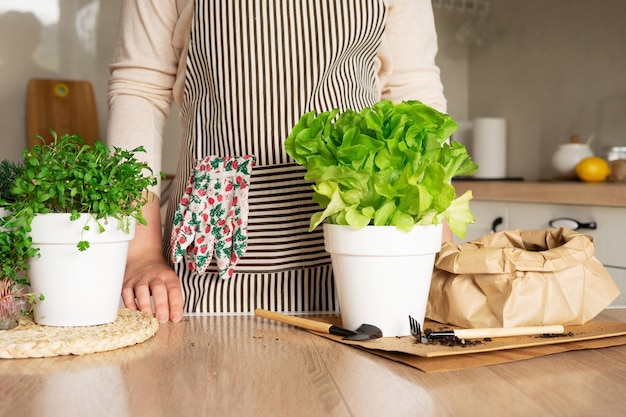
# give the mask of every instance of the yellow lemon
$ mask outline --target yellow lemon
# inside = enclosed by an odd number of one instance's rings
[[[595,157],[588,157],[581,160],[576,166],[576,173],[579,179],[586,182],[604,182],[610,174],[610,167],[607,161],[603,158],[593,156]]]

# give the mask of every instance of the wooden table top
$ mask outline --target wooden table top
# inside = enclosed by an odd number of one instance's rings
[[[0,416],[40,417],[101,416],[131,417],[184,416],[467,416],[568,416],[623,416],[626,410],[626,346],[568,352],[510,363],[453,371],[428,373],[310,333],[290,326],[250,316],[192,316],[179,323],[162,324],[155,337],[142,344],[113,351],[82,356],[35,359],[0,359]],[[597,318],[606,321],[626,321],[626,309],[607,309]]]

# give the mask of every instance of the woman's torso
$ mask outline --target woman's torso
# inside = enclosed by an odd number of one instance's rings
[[[240,259],[235,271],[241,274],[268,274],[303,269],[328,268],[329,260],[324,250],[321,231],[308,232],[309,217],[319,208],[312,202],[310,185],[303,181],[304,171],[289,160],[282,145],[290,130],[303,113],[311,110],[324,111],[337,107],[358,109],[374,104],[379,98],[376,71],[376,54],[384,30],[385,8],[383,1],[359,0],[196,0],[187,59],[183,102],[181,112],[184,129],[183,145],[167,218],[165,237],[167,251],[173,213],[181,197],[187,179],[197,160],[210,155],[221,156],[255,154],[258,166],[253,170],[249,199],[248,252]],[[194,279],[181,262],[175,268],[189,280]]]

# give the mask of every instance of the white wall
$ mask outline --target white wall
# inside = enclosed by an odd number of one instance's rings
[[[595,133],[597,137],[592,144],[595,154],[605,156],[604,146],[614,144],[626,145],[626,24],[626,0],[493,0],[491,9],[492,39],[485,47],[473,46],[470,51],[469,72],[469,117],[497,116],[506,118],[508,123],[508,175],[529,178],[549,179],[554,177],[550,159],[560,143],[568,140],[573,133],[584,139]],[[611,101],[615,110],[608,120],[606,110]],[[621,103],[616,101],[615,97],[622,97]]]

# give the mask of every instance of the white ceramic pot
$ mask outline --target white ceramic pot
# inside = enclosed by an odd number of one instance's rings
[[[411,315],[423,325],[435,258],[441,247],[442,233],[442,226],[417,226],[409,233],[404,232],[393,226],[368,226],[363,229],[357,229],[347,226],[324,224],[325,250],[330,253],[343,326],[353,330],[366,323],[379,327],[385,337],[410,335],[408,316]]]
[[[39,256],[30,260],[29,279],[31,283],[31,291],[43,294],[45,299],[36,303],[34,318],[38,324],[54,326],[81,326],[105,324],[115,321],[117,316],[129,244],[134,236],[135,220],[131,220],[130,233],[123,232],[117,219],[99,220],[106,230],[100,233],[94,219],[87,215],[83,215],[78,220],[70,221],[69,214],[59,213],[35,215],[30,235],[33,240],[33,246],[39,248]],[[91,246],[85,251],[79,251],[76,245],[80,240],[87,240]],[[83,231],[84,224],[89,224],[89,231]]]

